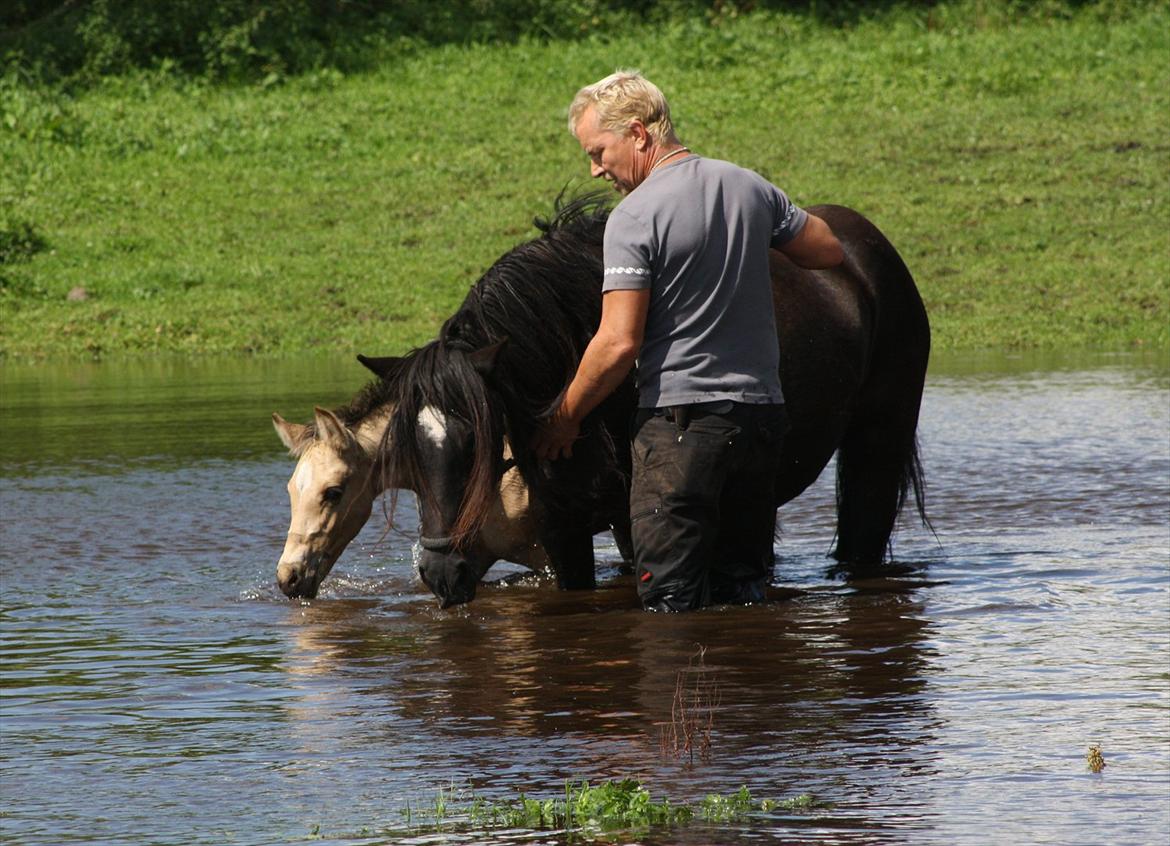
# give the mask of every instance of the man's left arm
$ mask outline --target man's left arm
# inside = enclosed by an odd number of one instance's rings
[[[575,374],[560,405],[532,440],[532,447],[539,459],[546,460],[570,456],[584,417],[614,391],[627,376],[634,365],[642,343],[650,297],[650,288],[611,291],[603,293],[601,320],[597,331],[586,348]]]

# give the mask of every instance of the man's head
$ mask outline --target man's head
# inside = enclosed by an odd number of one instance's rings
[[[619,71],[578,91],[569,109],[569,127],[591,160],[591,172],[594,177],[604,176],[623,194],[633,190],[646,178],[652,165],[652,160],[661,146],[677,142],[670,117],[669,107],[661,91],[655,85],[635,71]]]
[[[635,70],[620,70],[601,80],[578,91],[569,109],[569,130],[578,135],[577,125],[586,110],[592,107],[601,129],[627,135],[631,122],[639,121],[656,144],[661,144],[673,138],[674,132],[668,103],[659,88]]]

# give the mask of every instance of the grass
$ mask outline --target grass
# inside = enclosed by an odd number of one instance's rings
[[[484,269],[507,248],[535,233],[530,224],[566,183],[586,188],[587,163],[564,127],[564,110],[576,87],[621,66],[639,66],[670,95],[683,141],[702,154],[736,161],[766,174],[800,203],[835,202],[857,207],[878,223],[904,255],[924,294],[938,349],[1168,347],[1170,338],[1170,12],[1164,4],[1132,5],[1125,14],[1053,4],[1059,15],[1010,15],[1002,4],[969,0],[919,10],[899,7],[841,29],[793,14],[758,12],[710,23],[695,20],[571,42],[434,47],[360,76],[325,70],[251,86],[219,86],[148,72],[108,79],[80,93],[34,86],[9,69],[0,90],[0,357],[105,356],[155,352],[286,354],[309,352],[392,354],[429,339]]]

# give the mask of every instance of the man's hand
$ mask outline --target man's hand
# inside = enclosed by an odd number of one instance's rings
[[[630,373],[642,342],[650,295],[649,288],[634,290],[616,290],[603,293],[600,325],[584,352],[576,373],[566,390],[559,406],[533,438],[530,445],[540,459],[547,460],[571,456],[573,442],[579,437],[581,421],[615,389]]]
[[[549,460],[571,457],[573,443],[580,435],[580,422],[566,415],[563,401],[537,432],[532,442],[532,447],[539,460]]]

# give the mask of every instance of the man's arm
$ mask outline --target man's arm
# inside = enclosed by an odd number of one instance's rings
[[[799,266],[810,269],[824,269],[838,266],[844,259],[844,253],[840,243],[827,223],[817,216],[809,214],[806,223],[799,233],[778,249]]]
[[[573,443],[579,435],[580,425],[585,416],[615,390],[628,375],[635,362],[642,343],[650,296],[649,289],[613,290],[603,294],[601,320],[598,330],[586,348],[581,361],[560,405],[533,439],[532,447],[540,459],[570,457]]]

